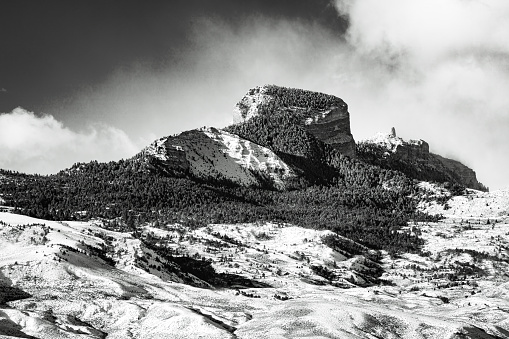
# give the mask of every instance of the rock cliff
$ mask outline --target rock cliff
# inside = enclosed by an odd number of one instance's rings
[[[467,187],[483,191],[487,191],[487,188],[481,183],[477,180],[475,171],[458,161],[451,159],[445,158],[439,155],[431,153],[432,157],[436,161],[441,164],[444,168],[462,184]]]
[[[291,113],[301,117],[301,124],[318,139],[332,146],[343,154],[353,157],[355,156],[355,142],[351,132],[348,108],[344,101],[334,96],[316,92],[270,85],[250,89],[234,108],[234,123],[241,123],[259,115],[273,115]]]
[[[475,171],[458,161],[446,158],[430,152],[428,143],[423,140],[412,140],[406,141],[392,133],[388,134],[383,133],[379,133],[373,137],[362,141],[357,146],[359,157],[366,161],[388,168],[402,171],[409,176],[421,180],[428,180],[432,181],[457,183],[469,188],[486,191],[488,189],[477,180]]]

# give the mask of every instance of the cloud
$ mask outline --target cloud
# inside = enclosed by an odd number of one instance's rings
[[[0,88],[0,93],[4,92],[8,92],[7,89],[3,88]]]
[[[76,162],[84,162],[93,160],[106,161],[134,155],[137,149],[123,131],[113,127],[100,125],[88,127],[85,132],[72,131],[50,115],[38,116],[21,108],[17,108],[9,113],[0,114],[0,168],[32,173],[46,174],[55,173],[70,166]]]
[[[271,83],[288,86],[327,90],[325,84],[333,78],[331,61],[335,58],[339,47],[333,34],[319,26],[308,22],[268,19],[261,17],[246,18],[240,26],[236,27],[217,18],[200,17],[193,22],[187,45],[181,49],[178,55],[174,55],[163,65],[132,64],[118,69],[104,83],[52,108],[53,111],[75,112],[76,116],[105,121],[109,124],[117,126],[136,139],[151,134],[158,137],[206,125],[223,127],[231,123],[233,107],[251,87]]]
[[[354,59],[353,67],[348,71],[338,71],[353,78],[356,74],[363,77],[344,90],[352,113],[354,136],[357,126],[371,118],[371,124],[382,125],[386,131],[393,123],[402,136],[427,139],[433,151],[458,159],[477,171],[479,179],[493,188],[501,188],[509,185],[503,169],[509,167],[509,161],[505,155],[509,153],[509,97],[506,93],[509,81],[509,3],[501,0],[484,1],[476,0],[388,0],[383,2],[374,0],[337,0],[335,4],[339,14],[348,16],[350,24],[346,37],[350,53],[350,60]]]

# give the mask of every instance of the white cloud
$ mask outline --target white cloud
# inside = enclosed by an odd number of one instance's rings
[[[7,89],[3,88],[0,88],[0,92],[7,92]]]
[[[138,149],[123,131],[110,126],[90,126],[83,132],[72,131],[50,115],[37,116],[33,113],[17,107],[13,112],[0,114],[0,168],[24,172],[45,174],[54,173],[70,166],[76,162],[84,162],[92,160],[107,161],[133,156]]]
[[[492,187],[499,188],[509,185],[503,169],[509,167],[509,161],[505,155],[509,153],[509,97],[507,93],[509,84],[509,2],[501,0],[481,1],[477,0],[338,0],[334,3],[340,13],[349,17],[350,25],[347,36],[352,69],[337,71],[352,76],[361,74],[362,81],[338,84],[344,88],[345,98],[351,107],[354,134],[364,137],[362,127],[356,128],[371,119],[371,125],[377,124],[388,130],[390,124],[394,124],[402,136],[427,139],[433,151],[458,159],[477,171],[479,179]]]
[[[426,63],[434,62],[441,58],[446,58],[452,55],[467,53],[478,50],[483,52],[509,52],[509,47],[506,43],[509,39],[509,24],[507,20],[509,13],[509,2],[502,0],[492,0],[488,1],[470,0],[390,0],[383,1],[371,0],[350,1],[346,7],[342,0],[337,0],[338,10],[345,12],[350,17],[349,41],[358,48],[368,52],[374,52],[389,47],[393,53],[402,53]]]

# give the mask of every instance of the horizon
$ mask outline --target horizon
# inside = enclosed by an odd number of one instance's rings
[[[221,128],[231,123],[233,107],[250,88],[267,84],[324,92],[342,98],[349,106],[352,134],[357,142],[380,132],[389,132],[392,126],[403,139],[422,139],[429,143],[430,151],[461,162],[476,171],[477,179],[492,190],[509,187],[509,182],[502,169],[509,166],[509,98],[505,93],[509,85],[509,4],[496,0],[487,4],[474,0],[420,1],[390,0],[381,4],[375,0],[341,1],[252,1],[240,4],[225,0],[207,2],[199,1],[154,2],[148,5],[140,1],[69,3],[62,1],[22,1],[7,4],[0,15],[1,27],[6,36],[0,61],[0,168],[28,173],[53,174],[78,162],[118,160],[132,156],[158,138],[206,125]]]

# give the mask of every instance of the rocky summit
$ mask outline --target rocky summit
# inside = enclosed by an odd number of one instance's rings
[[[320,140],[332,146],[343,154],[353,157],[355,153],[355,142],[350,129],[350,118],[347,104],[338,97],[317,92],[298,89],[294,89],[271,85],[266,85],[250,89],[234,108],[234,123],[244,122],[258,115],[274,115],[286,113],[292,113],[301,116],[301,123],[310,132]]]

